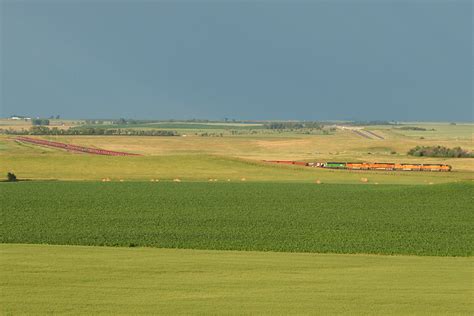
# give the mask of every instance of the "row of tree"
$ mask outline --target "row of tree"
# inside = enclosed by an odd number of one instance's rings
[[[398,123],[394,121],[378,120],[372,120],[370,121],[358,121],[344,122],[344,125],[355,126],[364,126],[383,125],[397,125]]]
[[[314,129],[321,129],[325,126],[317,122],[272,122],[264,124],[264,127],[268,129],[278,130],[291,129],[303,129],[307,128]]]
[[[408,155],[416,156],[421,157],[421,156],[430,157],[442,157],[463,158],[474,158],[474,153],[464,150],[460,147],[449,148],[442,146],[416,146],[408,151]]]
[[[152,129],[148,130],[128,129],[117,129],[95,128],[80,128],[60,129],[56,127],[50,128],[43,126],[34,126],[27,130],[0,129],[0,133],[14,135],[107,135],[130,136],[180,136],[176,131],[166,130],[158,130]]]
[[[395,129],[404,130],[421,131],[427,131],[427,129],[422,127],[406,126],[402,126],[404,127],[399,127]],[[435,131],[435,129],[431,129],[430,131]]]

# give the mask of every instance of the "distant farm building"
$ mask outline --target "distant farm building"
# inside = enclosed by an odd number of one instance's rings
[[[31,118],[30,117],[20,116],[14,116],[16,115],[12,116],[11,115],[10,120],[31,120]]]

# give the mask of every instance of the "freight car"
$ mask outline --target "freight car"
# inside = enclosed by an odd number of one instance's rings
[[[271,163],[286,164],[297,165],[304,166],[308,166],[308,163],[306,162],[298,161],[280,160],[264,160],[262,161]]]

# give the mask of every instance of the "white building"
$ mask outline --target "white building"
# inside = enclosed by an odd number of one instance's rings
[[[13,120],[31,120],[31,118],[22,116],[11,116],[10,119]]]

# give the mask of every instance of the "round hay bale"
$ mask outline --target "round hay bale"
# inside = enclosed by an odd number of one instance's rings
[[[319,179],[314,182],[317,184],[321,184],[322,183]]]
[[[182,181],[178,178],[176,178],[172,181],[176,182],[180,182]]]
[[[360,179],[361,182],[366,183],[369,181],[368,178],[364,178],[364,177]]]

